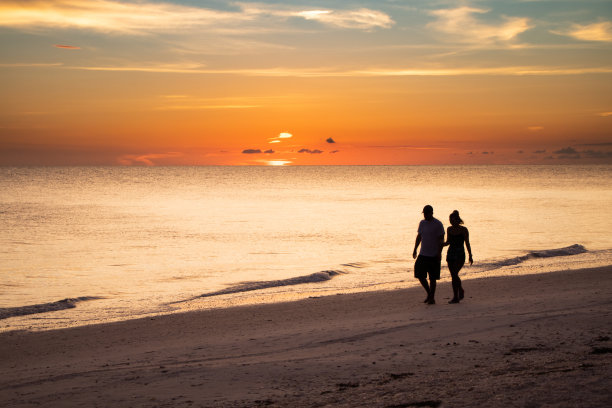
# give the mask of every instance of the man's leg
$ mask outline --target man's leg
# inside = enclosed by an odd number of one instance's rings
[[[430,287],[428,283],[426,278],[419,278],[419,280],[421,284],[425,289],[427,293],[427,297],[424,302],[427,303],[429,300],[431,295],[430,294]]]
[[[436,287],[437,283],[435,279],[430,279],[430,283],[429,286],[430,288],[428,294],[429,292],[429,299],[427,303],[430,304],[435,304],[435,295]]]

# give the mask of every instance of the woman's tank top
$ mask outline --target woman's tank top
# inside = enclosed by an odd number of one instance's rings
[[[463,234],[448,234],[449,248],[447,252],[447,260],[450,259],[452,260],[465,259],[465,255],[464,246],[465,239]]]

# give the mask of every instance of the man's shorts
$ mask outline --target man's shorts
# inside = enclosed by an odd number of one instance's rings
[[[427,256],[419,255],[416,260],[414,267],[414,277],[418,279],[426,279],[429,273],[430,280],[440,280],[441,257],[431,257]]]

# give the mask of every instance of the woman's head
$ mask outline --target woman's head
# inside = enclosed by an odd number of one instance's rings
[[[460,218],[459,213],[457,210],[455,210],[450,214],[449,219],[452,225],[458,225],[463,224],[463,220]]]

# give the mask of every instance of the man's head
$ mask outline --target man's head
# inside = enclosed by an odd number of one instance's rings
[[[423,209],[423,214],[425,219],[427,220],[431,220],[433,217],[433,207],[430,205],[426,205]]]

